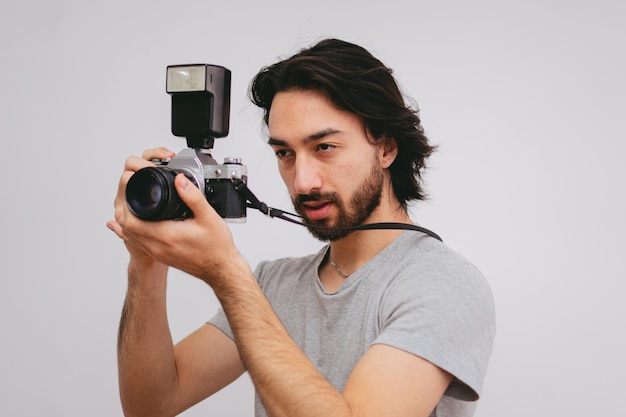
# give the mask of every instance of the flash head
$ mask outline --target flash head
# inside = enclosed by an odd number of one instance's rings
[[[188,146],[192,148],[212,148],[214,138],[224,137],[228,135],[229,129],[230,96],[231,86],[231,72],[225,67],[207,64],[195,64],[191,65],[173,65],[167,67],[166,92],[172,96],[171,130],[173,135],[187,138]]]

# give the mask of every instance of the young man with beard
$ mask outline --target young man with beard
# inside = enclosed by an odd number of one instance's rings
[[[431,150],[415,110],[406,105],[390,70],[363,48],[331,38],[263,70],[253,79],[251,99],[265,111],[270,145],[276,154],[279,170],[297,210],[308,224],[311,234],[330,243],[318,253],[307,257],[261,263],[253,274],[233,243],[229,230],[198,189],[181,174],[174,180],[179,194],[195,215],[183,221],[142,222],[128,211],[123,193],[129,177],[153,158],[172,157],[173,153],[161,148],[128,159],[115,204],[115,220],[107,224],[125,242],[131,257],[129,267],[129,287],[120,327],[118,359],[122,404],[126,416],[172,416],[220,390],[247,370],[257,392],[256,416],[471,416],[482,385],[494,337],[493,297],[483,277],[473,266],[434,237],[412,230],[391,229],[350,231],[350,227],[376,223],[413,224],[407,213],[408,201],[424,198],[419,175]],[[223,309],[207,324],[173,346],[166,315],[166,278],[168,265],[192,274],[212,287]]]

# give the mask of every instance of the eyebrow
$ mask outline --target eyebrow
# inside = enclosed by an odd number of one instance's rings
[[[304,138],[304,145],[314,141],[322,139],[328,136],[336,134],[342,131],[332,128],[327,128],[320,131],[310,135]],[[272,146],[288,146],[287,142],[283,140],[275,138],[270,136],[268,140],[268,144]]]

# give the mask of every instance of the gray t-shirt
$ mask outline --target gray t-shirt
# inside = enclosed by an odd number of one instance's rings
[[[291,337],[335,388],[341,392],[351,371],[372,344],[390,345],[422,357],[453,375],[454,379],[431,416],[471,417],[481,390],[492,348],[495,331],[495,315],[492,293],[482,274],[464,258],[437,240],[415,231],[405,231],[374,258],[350,275],[336,292],[331,294],[324,291],[318,276],[318,269],[328,250],[327,245],[316,254],[300,258],[289,258],[260,263],[255,272],[259,284]],[[232,332],[221,309],[210,322],[233,338]],[[255,416],[267,416],[258,397]]]

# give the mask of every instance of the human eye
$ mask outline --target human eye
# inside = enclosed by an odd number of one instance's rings
[[[279,159],[283,159],[292,155],[292,152],[286,149],[276,149],[275,152],[276,157]]]
[[[327,152],[332,150],[336,148],[335,145],[334,145],[327,143],[322,143],[317,146],[318,151]]]

